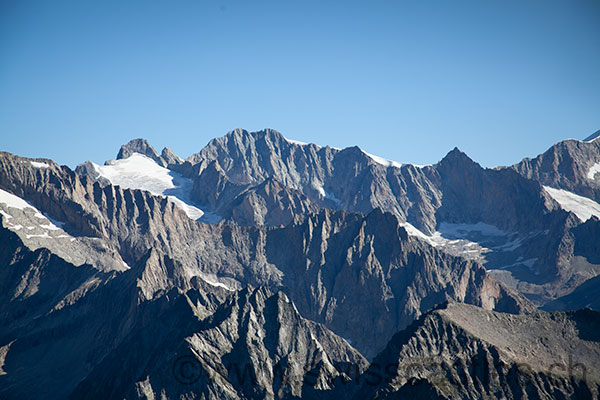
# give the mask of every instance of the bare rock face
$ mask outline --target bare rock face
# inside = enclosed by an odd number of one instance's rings
[[[170,166],[175,167],[185,161],[173,152],[170,148],[166,147],[163,149],[160,155],[148,141],[139,137],[130,141],[121,147],[117,155],[117,160],[124,159],[130,157],[132,154],[137,153],[144,155],[152,159],[161,166],[166,167]]]
[[[273,179],[268,179],[260,184],[249,188],[245,190],[235,197],[223,210],[222,215],[227,219],[236,221],[238,224],[251,226],[260,225],[276,226],[286,225],[290,223],[296,215],[303,215],[318,212],[319,208],[313,203],[300,191],[288,188]]]
[[[192,194],[200,204],[205,204],[216,214],[228,221],[233,221],[237,224],[247,226],[265,225],[272,226],[286,225],[297,215],[318,211],[319,207],[305,196],[302,191],[285,186],[273,178],[269,178],[256,185],[244,184],[237,184],[231,181],[216,162],[211,162],[194,182],[194,186]]]
[[[340,150],[312,145],[302,145],[287,140],[278,132],[271,130],[250,133],[243,130],[235,130],[221,138],[214,139],[198,153],[188,158],[187,176],[195,180],[197,188],[196,199],[199,203],[214,207],[222,193],[231,192],[232,185],[240,188],[237,192],[273,179],[282,185],[302,192],[306,198],[321,208],[332,208],[355,212],[367,213],[377,208],[394,213],[404,222],[409,222],[426,233],[432,233],[441,222],[471,223],[484,222],[506,229],[528,231],[542,224],[541,216],[558,207],[539,184],[509,171],[486,170],[470,159],[458,149],[453,150],[439,163],[433,166],[418,167],[411,165],[383,165],[357,147]]]
[[[449,300],[465,302],[486,308],[517,313],[531,311],[533,306],[518,294],[491,279],[480,264],[462,258],[450,256],[408,236],[406,232],[394,215],[376,210],[365,216],[327,211],[300,219],[284,228],[269,231],[266,240],[266,258],[283,272],[283,287],[295,301],[303,315],[322,323],[352,341],[353,345],[368,357],[374,356],[387,342],[393,333],[404,328],[422,313],[439,303]]]
[[[389,168],[378,163],[356,146],[341,150],[309,144],[305,145],[289,141],[277,131],[268,129],[263,131],[250,133],[244,130],[235,130],[223,137],[212,140],[203,150],[187,159],[186,164],[178,167],[177,171],[194,180],[196,189],[195,198],[198,204],[210,206],[217,203],[210,198],[231,198],[236,186],[240,188],[235,194],[272,179],[284,186],[302,192],[311,203],[320,208],[329,208],[366,213],[378,208],[397,213],[402,219],[413,221],[417,225],[430,229],[436,225],[427,212],[433,210],[428,204],[421,204],[422,200],[439,201],[439,194],[428,178],[429,168],[420,169],[413,166],[398,168]],[[297,214],[303,210],[289,209]],[[210,187],[213,193],[205,193]],[[215,189],[214,182],[220,182]],[[222,201],[219,207],[224,207]]]
[[[292,215],[304,215],[317,209],[334,209],[367,214],[377,208],[395,215],[400,221],[411,225],[410,235],[433,237],[438,235],[446,241],[435,243],[450,252],[475,259],[491,270],[496,278],[525,294],[539,306],[568,293],[578,285],[600,273],[599,266],[574,257],[571,251],[575,243],[568,231],[580,222],[567,215],[543,187],[547,182],[516,168],[484,169],[457,148],[452,151],[437,164],[423,167],[387,163],[371,156],[356,147],[341,150],[290,141],[274,130],[255,132],[235,130],[223,137],[212,140],[205,148],[177,167],[177,171],[194,180],[193,198],[196,202],[229,221],[242,225],[263,224],[277,226],[288,224]],[[567,146],[583,160],[579,170],[590,170],[593,160],[600,158],[595,144],[567,141]],[[267,191],[262,188],[276,183],[282,190]],[[579,155],[580,147],[588,152]],[[560,167],[555,174],[562,176]]]
[[[182,164],[185,161],[175,153],[170,149],[170,148],[166,147],[162,149],[161,156],[161,157],[165,162],[167,166],[176,165]]]
[[[125,145],[121,146],[121,148],[118,153],[117,160],[127,158],[133,154],[138,153],[146,156],[156,161],[160,166],[165,166],[165,162],[163,160],[153,147],[144,139],[139,138],[132,140]]]
[[[600,163],[600,140],[592,140],[590,141],[568,140],[558,143],[542,154],[533,159],[525,158],[521,162],[510,167],[525,177],[535,180],[543,184],[555,188],[564,189],[600,202],[600,176],[594,167]]]
[[[138,153],[153,159],[168,178],[175,172],[189,178],[186,195],[222,222],[208,224],[191,219],[176,199],[112,185],[92,163],[81,164],[76,172],[45,159],[28,159],[0,152],[0,394],[0,398],[166,398],[242,399],[249,398],[447,398],[594,397],[598,396],[597,373],[590,373],[591,381],[567,374],[571,355],[577,367],[598,361],[598,314],[590,310],[571,313],[538,313],[531,301],[550,310],[597,306],[597,276],[600,272],[599,219],[581,220],[575,213],[565,211],[543,186],[548,184],[594,198],[598,144],[566,141],[539,157],[509,168],[484,169],[456,148],[437,164],[423,167],[386,162],[353,147],[342,150],[290,141],[274,130],[251,133],[238,129],[212,142],[185,161],[166,147],[160,155],[142,138],[122,146],[118,159]],[[395,366],[373,384],[382,364]]]
[[[32,251],[24,247],[18,236],[7,229],[0,229],[4,245],[0,254],[1,300],[3,305],[0,318],[0,398],[32,398],[152,398],[166,392],[169,398],[184,395],[199,399],[203,393],[209,398],[244,398],[255,396],[271,398],[278,394],[287,398],[320,393],[331,388],[335,379],[350,379],[336,369],[345,364],[358,365],[363,371],[367,364],[365,359],[344,340],[320,325],[303,319],[287,296],[264,289],[246,289],[238,293],[198,277],[189,278],[183,266],[154,250],[129,270],[110,273],[100,272],[88,266],[75,267],[45,250]],[[186,371],[175,369],[188,357],[194,357],[194,367],[203,368],[203,380],[191,385]],[[305,385],[305,374],[313,384]],[[248,369],[251,376],[243,381]]]
[[[600,276],[597,276],[586,281],[578,286],[570,293],[564,296],[562,296],[544,305],[542,309],[549,311],[561,310],[561,311],[582,309],[587,308],[598,310],[600,309],[600,298],[597,293],[600,293]]]
[[[440,177],[441,189],[443,196],[442,206],[436,211],[438,220],[448,222],[471,223],[484,222],[508,231],[518,231],[527,232],[544,229],[548,225],[547,216],[552,210],[557,208],[550,196],[543,191],[540,184],[524,178],[509,170],[503,170],[497,171],[483,168],[458,149],[456,148],[436,165],[436,170]]]
[[[337,370],[335,365],[351,364],[366,368],[367,362],[342,339],[325,330],[320,330],[300,316],[286,295],[261,289],[246,289],[231,296],[210,316],[201,321],[193,312],[193,305],[184,295],[169,300],[168,308],[161,310],[161,323],[151,321],[144,329],[152,329],[155,337],[138,342],[140,336],[135,336],[118,348],[81,383],[73,393],[73,398],[118,398],[120,393],[128,393],[127,398],[153,398],[160,396],[168,398],[196,398],[217,399],[318,397],[318,394],[330,390],[335,378],[348,379]],[[115,363],[128,367],[124,376],[112,367]]]
[[[232,289],[240,288],[249,284],[283,290],[297,304],[302,314],[324,325],[352,341],[358,350],[369,357],[375,355],[385,344],[394,332],[405,327],[423,312],[440,302],[451,299],[510,312],[520,312],[531,309],[531,304],[517,293],[491,279],[479,264],[433,249],[430,245],[409,237],[396,216],[376,210],[366,216],[328,210],[298,218],[285,227],[242,227],[231,225],[206,225],[191,220],[168,200],[140,191],[102,185],[63,169],[48,170],[30,181],[22,179],[30,172],[15,173],[27,163],[14,157],[9,159],[16,167],[7,169],[0,177],[16,184],[36,205],[60,204],[60,214],[50,214],[65,222],[65,229],[71,226],[74,232],[85,230],[117,252],[129,266],[149,263],[148,272],[141,277],[145,284],[144,296],[151,300],[161,289],[167,291],[173,288],[188,289],[186,282],[196,276],[211,279]],[[275,181],[259,186],[262,199],[287,193]],[[171,268],[172,275],[164,274],[163,255],[182,267]],[[276,214],[277,209],[267,209],[266,217]],[[247,193],[237,199],[253,199]],[[69,212],[70,207],[81,212]]]
[[[395,335],[385,350],[374,360],[369,369],[359,378],[361,385],[353,397],[357,399],[395,399],[404,397],[449,399],[454,398],[474,399],[535,398],[598,398],[600,387],[600,376],[597,367],[600,356],[600,313],[589,310],[566,313],[535,313],[527,315],[515,315],[496,313],[467,305],[450,303],[423,316],[408,329]]]

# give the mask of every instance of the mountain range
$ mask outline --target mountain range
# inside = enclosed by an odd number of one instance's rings
[[[538,156],[507,167],[484,168],[456,148],[435,165],[419,166],[386,160],[354,147],[340,149],[296,142],[271,129],[255,132],[238,129],[214,140],[185,160],[166,147],[160,154],[143,138],[122,145],[115,160],[100,165],[87,161],[74,170],[43,158],[32,159],[0,152],[0,398],[141,398],[152,399],[357,398],[598,398],[600,387],[600,306],[597,295],[600,289],[600,143],[597,133],[585,140],[563,140]]]

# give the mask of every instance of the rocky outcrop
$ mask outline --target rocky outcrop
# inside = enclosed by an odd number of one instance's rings
[[[235,197],[231,202],[219,207],[217,212],[226,219],[242,225],[254,226],[258,225],[281,226],[289,224],[296,215],[304,215],[318,212],[319,208],[306,197],[301,191],[285,187],[271,177],[258,185],[248,188]]]
[[[0,316],[0,397],[4,399],[33,398],[153,398],[160,395],[170,398],[205,396],[210,399],[259,397],[264,398],[305,396],[317,398],[320,393],[331,388],[335,379],[350,379],[340,371],[342,364],[358,365],[363,371],[367,364],[364,358],[345,341],[322,326],[302,318],[291,301],[284,294],[262,289],[246,289],[240,292],[231,291],[197,277],[179,282],[185,269],[172,260],[153,251],[137,265],[126,271],[103,274],[87,266],[76,267],[43,250],[13,249],[6,246],[0,254],[0,271],[3,307]],[[17,235],[6,230],[0,230],[4,241],[20,246]],[[190,366],[201,373],[193,382],[189,381]]]
[[[163,167],[175,167],[184,162],[184,160],[173,152],[170,148],[166,147],[163,149],[160,155],[148,141],[139,137],[130,141],[121,147],[117,155],[117,160],[124,159],[130,157],[132,154],[137,153],[144,155],[154,160],[158,164]]]
[[[484,222],[510,230],[530,231],[544,224],[543,216],[558,207],[539,184],[509,171],[486,170],[474,162],[458,149],[453,150],[438,164],[427,167],[383,165],[357,147],[351,147],[342,150],[295,143],[286,139],[278,132],[268,129],[252,133],[242,130],[235,130],[223,137],[212,140],[203,150],[187,159],[187,176],[195,180],[196,187],[195,198],[198,203],[213,207],[224,202],[216,199],[232,198],[242,191],[271,179],[286,187],[300,191],[316,206],[365,213],[377,208],[394,213],[403,221],[409,222],[426,233],[432,233],[441,222]]]
[[[236,224],[248,226],[264,225],[275,226],[285,225],[291,221],[294,216],[318,211],[319,207],[311,201],[299,190],[284,186],[274,178],[269,178],[256,185],[244,184],[237,184],[231,181],[216,162],[211,162],[194,182],[192,195],[198,203],[206,205],[214,213],[229,221],[235,221]]]
[[[381,165],[356,146],[342,150],[310,144],[306,145],[289,141],[278,132],[270,129],[252,133],[239,129],[212,141],[198,153],[188,158],[185,164],[179,167],[177,171],[194,180],[197,189],[195,199],[199,204],[210,205],[218,203],[211,199],[232,197],[231,190],[239,194],[242,190],[252,188],[271,178],[288,188],[300,191],[312,203],[321,208],[343,209],[349,211],[367,213],[377,208],[396,213],[399,217],[427,230],[435,229],[435,222],[430,218],[440,195],[428,177],[432,170],[428,167],[422,169],[410,165],[400,168]],[[211,195],[205,192],[213,189]],[[235,186],[243,188],[236,191]],[[429,205],[433,200],[434,206]]]
[[[246,289],[232,295],[210,316],[200,319],[194,311],[193,301],[187,294],[168,299],[162,297],[159,310],[154,310],[148,315],[157,316],[138,328],[79,384],[71,398],[121,398],[124,392],[127,398],[154,398],[159,396],[170,398],[240,399],[247,398],[318,398],[319,394],[330,389],[335,379],[349,379],[335,368],[341,365],[358,365],[361,370],[366,369],[366,360],[342,339],[302,318],[288,298],[280,293],[272,293],[264,289]],[[154,332],[152,337],[145,337],[141,329]]]
[[[597,294],[600,293],[600,276],[595,277],[590,279],[577,286],[572,292],[564,296],[558,298],[546,304],[542,308],[545,310],[550,311],[561,310],[559,311],[574,310],[588,308],[596,310],[600,310],[600,299]]]
[[[510,167],[526,178],[535,180],[543,184],[554,188],[563,189],[594,200],[600,203],[600,174],[596,174],[593,167],[600,164],[600,140],[589,141],[567,140],[558,143],[542,154],[532,159],[526,158],[519,163]]]
[[[377,208],[392,213],[402,222],[410,223],[425,235],[438,235],[447,240],[442,246],[453,254],[461,254],[478,260],[500,280],[524,293],[539,305],[565,294],[600,271],[592,265],[583,266],[571,253],[575,242],[569,232],[578,222],[567,215],[537,181],[530,179],[509,168],[495,170],[483,168],[458,149],[452,151],[436,165],[423,167],[383,164],[356,147],[341,150],[294,143],[272,130],[251,133],[243,130],[235,130],[223,137],[212,140],[202,151],[189,158],[185,164],[187,176],[194,179],[194,200],[228,220],[243,225],[265,224],[275,226],[287,224],[293,215],[304,215],[317,209],[336,209],[367,214]],[[481,223],[497,231],[491,237],[484,237],[476,229]],[[445,244],[453,240],[465,240],[463,250],[456,251]],[[451,234],[442,228],[451,224]],[[467,232],[457,234],[466,224]],[[262,190],[275,184],[275,190]],[[476,228],[474,232],[468,232],[469,226]]]
[[[583,223],[573,214],[560,209],[535,177],[513,168],[486,170],[456,149],[432,167],[401,166],[376,159],[356,147],[341,150],[292,142],[273,130],[252,133],[238,130],[210,142],[201,152],[184,161],[166,148],[160,156],[145,140],[137,139],[122,147],[119,159],[138,152],[193,180],[192,198],[225,219],[217,225],[194,221],[170,199],[137,189],[124,189],[98,177],[94,164],[83,164],[76,172],[47,160],[0,154],[0,241],[0,398],[351,398],[430,397],[490,398],[597,396],[597,383],[547,372],[563,354],[573,354],[582,365],[598,359],[597,312],[541,314],[514,287],[539,303],[562,309],[579,305],[595,293],[600,258],[596,239],[600,224],[596,218]],[[394,365],[387,380],[362,384],[377,375],[378,362]],[[427,311],[450,300],[451,304],[431,312]],[[369,370],[363,356],[373,360]],[[479,372],[477,362],[489,369]]]
[[[138,153],[146,156],[154,160],[163,167],[167,165],[161,157],[147,140],[141,138],[130,140],[126,145],[122,145],[117,155],[117,160],[128,158],[130,156],[135,153]]]
[[[175,153],[170,149],[170,148],[166,147],[162,150],[161,154],[161,158],[165,162],[167,166],[177,165],[181,164],[185,161]]]
[[[451,256],[408,236],[398,220],[393,214],[376,210],[365,216],[326,211],[317,215],[301,218],[284,228],[268,231],[266,241],[266,259],[283,272],[282,286],[297,304],[301,313],[311,319],[323,323],[339,334],[351,340],[353,345],[368,357],[374,356],[387,342],[393,333],[404,328],[422,313],[439,303],[449,300],[465,302],[486,308],[517,313],[530,311],[534,308],[517,293],[490,279],[481,265],[463,258]]]
[[[514,231],[527,232],[546,229],[550,212],[559,208],[549,195],[544,191],[539,183],[524,178],[509,170],[492,170],[483,168],[456,147],[434,167],[440,178],[440,189],[443,194],[442,204],[436,212],[436,219],[441,222],[474,223],[483,222],[497,227],[506,231]]]
[[[360,387],[354,395],[354,399],[394,399],[407,397],[422,399],[435,398],[439,399],[569,398],[598,398],[600,387],[600,376],[597,367],[600,356],[600,313],[589,310],[566,313],[536,313],[528,315],[511,315],[487,311],[467,305],[450,303],[423,316],[408,329],[395,335],[386,348],[373,362],[370,367],[359,379]]]
[[[138,265],[150,257],[153,267],[148,274],[148,290],[143,293],[149,299],[158,291],[176,287],[186,290],[185,282],[196,276],[211,276],[217,282],[233,289],[247,285],[262,286],[283,290],[296,302],[302,314],[321,323],[355,343],[356,348],[368,357],[377,353],[395,331],[403,328],[427,309],[442,301],[452,299],[510,312],[521,312],[532,307],[521,296],[491,279],[479,264],[435,250],[429,245],[408,236],[395,215],[376,210],[365,216],[329,210],[297,218],[285,227],[243,227],[232,225],[207,225],[193,221],[166,199],[142,191],[102,185],[63,169],[52,169],[28,181],[29,171],[18,172],[24,159],[7,157],[15,166],[0,173],[0,188],[4,179],[11,182],[36,205],[56,204],[62,214],[54,216],[65,221],[65,230],[81,231],[84,227],[109,247],[115,249],[129,266]],[[173,277],[161,272],[164,268],[157,255],[164,255],[180,266]],[[282,196],[274,181],[267,181],[262,190],[266,199],[268,193]],[[155,249],[156,256],[149,256],[148,249]],[[363,324],[364,319],[372,322],[370,328]],[[268,210],[267,217],[278,210]]]

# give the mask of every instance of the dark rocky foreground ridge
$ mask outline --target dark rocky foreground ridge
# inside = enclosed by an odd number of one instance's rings
[[[592,310],[551,314],[535,311],[535,305],[564,311],[597,306],[595,290],[600,261],[596,233],[600,222],[595,216],[583,222],[580,213],[567,212],[543,185],[585,196],[594,191],[596,177],[588,178],[600,154],[596,142],[556,145],[552,173],[561,174],[563,160],[578,158],[579,174],[543,182],[541,168],[520,167],[484,169],[456,148],[437,164],[423,167],[386,163],[355,148],[342,150],[292,142],[273,130],[252,133],[237,129],[184,161],[167,148],[159,155],[146,140],[137,139],[120,148],[118,160],[150,160],[167,179],[186,183],[189,193],[175,188],[157,195],[137,188],[135,179],[116,187],[113,176],[91,163],[81,164],[76,172],[45,159],[33,160],[0,153],[0,239],[0,398],[400,398],[404,396],[452,398],[598,398],[598,374],[574,375],[568,360],[597,371],[600,316]],[[184,205],[164,196],[171,195],[202,208],[210,218],[191,219]]]
[[[600,363],[600,313],[589,309],[565,313],[548,313],[538,312],[527,315],[512,315],[488,311],[468,305],[450,303],[419,318],[409,329],[395,335],[386,348],[373,362],[370,369],[361,375],[364,383],[354,398],[450,398],[480,399],[527,398],[598,398],[600,386],[598,367]],[[390,373],[384,379],[379,379],[380,371],[387,366]]]

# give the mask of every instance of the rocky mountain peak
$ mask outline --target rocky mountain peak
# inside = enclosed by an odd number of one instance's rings
[[[138,138],[130,141],[121,147],[117,156],[117,160],[125,159],[136,153],[141,154],[152,159],[158,164],[163,167],[170,167],[179,166],[185,162],[185,161],[169,148],[165,146],[160,155],[158,153],[150,143],[146,139]]]
[[[156,161],[160,159],[160,156],[150,143],[145,139],[141,138],[137,138],[129,141],[129,142],[121,147],[117,155],[117,160],[124,159],[130,157],[134,153],[138,153],[146,156],[155,160]]]
[[[438,164],[440,166],[473,166],[477,165],[478,166],[480,165],[474,161],[465,153],[457,147],[456,147],[446,155]]]
[[[166,161],[168,165],[175,164],[181,164],[185,161],[180,157],[168,147],[164,147],[161,153],[161,158],[165,161]]]
[[[438,399],[465,398],[597,398],[598,382],[597,369],[593,368],[600,354],[598,342],[598,323],[600,319],[598,312],[588,310],[566,313],[533,313],[529,315],[513,315],[494,312],[467,305],[450,302],[425,314],[404,331],[398,333],[390,341],[388,346],[375,360],[365,377],[370,376],[381,366],[394,365],[394,373],[379,384],[365,384],[352,398],[433,398]]]

